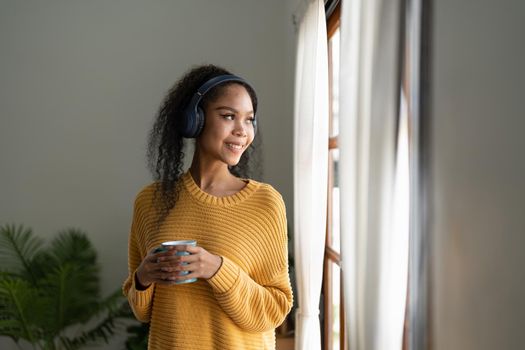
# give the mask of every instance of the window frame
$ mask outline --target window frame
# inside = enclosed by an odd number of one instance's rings
[[[334,341],[332,332],[333,326],[333,312],[332,308],[333,302],[332,298],[333,292],[333,279],[332,264],[339,266],[340,280],[340,298],[339,302],[340,308],[340,330],[339,349],[344,350],[348,349],[345,333],[345,324],[343,278],[341,267],[341,253],[332,247],[333,209],[333,198],[332,194],[334,186],[334,175],[333,166],[334,164],[332,152],[338,149],[338,135],[331,135],[330,134],[328,142],[328,175],[327,198],[327,218],[325,236],[325,250],[323,266],[323,279],[322,286],[323,290],[321,303],[323,312],[322,329],[323,349],[329,350],[333,349]],[[329,129],[331,134],[333,121],[333,109],[332,98],[333,94],[332,87],[333,80],[332,53],[330,44],[330,40],[340,26],[341,8],[341,1],[335,1],[330,2],[326,8],[330,10],[327,14],[327,25],[329,84]]]

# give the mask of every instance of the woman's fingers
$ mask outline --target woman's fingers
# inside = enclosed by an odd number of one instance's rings
[[[162,284],[170,284],[193,278],[202,278],[207,279],[214,275],[219,268],[222,262],[222,257],[210,253],[201,247],[188,246],[181,247],[169,247],[169,251],[158,253],[151,251],[146,264],[144,271],[147,275],[147,280]],[[179,251],[187,251],[191,255],[175,255]]]
[[[207,279],[213,276],[218,270],[222,264],[222,257],[210,253],[203,249],[201,247],[199,252],[188,256],[184,256],[180,257],[181,264],[180,269],[182,271],[190,271],[191,274],[185,275],[183,279],[196,278],[202,278]]]
[[[178,277],[179,277],[180,271],[176,271],[168,272],[159,270],[154,272],[150,273],[150,278],[156,283],[160,282],[173,281]]]
[[[191,254],[198,254],[204,251],[205,251],[202,247],[198,246],[196,246],[186,245],[184,251],[186,251]]]
[[[149,258],[153,261],[154,261],[161,258],[172,256],[176,254],[174,247],[168,247],[168,250],[166,251],[156,252],[156,249],[153,249],[148,255]]]
[[[194,271],[195,272],[190,272],[189,274],[176,276],[174,277],[174,281],[180,282],[181,281],[188,280],[186,279],[198,278],[202,277],[198,272]]]

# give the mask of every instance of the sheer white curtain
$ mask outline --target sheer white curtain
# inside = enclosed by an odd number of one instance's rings
[[[351,350],[390,350],[401,349],[406,290],[406,257],[408,253],[408,242],[404,245],[400,241],[406,240],[407,230],[399,229],[400,221],[395,221],[394,197],[396,150],[396,125],[399,115],[400,82],[399,65],[399,32],[401,8],[401,0],[345,0],[342,4],[341,32],[340,111],[340,133],[339,137],[340,157],[341,249],[345,294],[345,307],[347,318],[347,336]]]
[[[297,279],[298,307],[296,318],[296,329],[295,348],[300,349],[321,349],[319,312],[319,304],[323,270],[326,218],[328,148],[328,82],[326,25],[323,0],[309,0],[298,29],[295,93],[294,126],[294,207],[295,212],[294,235],[294,248]]]

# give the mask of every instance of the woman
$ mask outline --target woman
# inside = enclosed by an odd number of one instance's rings
[[[248,152],[256,134],[257,97],[252,87],[245,81],[216,66],[206,65],[190,70],[170,91],[160,109],[149,139],[148,157],[157,181],[143,188],[136,197],[129,241],[129,276],[123,288],[135,315],[141,322],[150,322],[149,349],[275,349],[275,328],[282,323],[292,304],[292,295],[288,273],[286,223],[285,207],[281,195],[269,185],[236,176],[247,170]],[[197,247],[185,246],[188,256],[178,256],[173,249],[155,254],[155,249],[164,241],[196,239]],[[189,171],[183,172],[183,138],[195,138],[195,150]],[[199,279],[193,283],[179,283],[192,278]]]

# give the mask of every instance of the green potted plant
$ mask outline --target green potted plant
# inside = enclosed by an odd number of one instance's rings
[[[71,350],[109,340],[116,330],[118,318],[128,318],[131,314],[120,289],[102,299],[100,291],[99,269],[96,252],[85,233],[76,229],[68,229],[59,233],[47,247],[41,239],[33,235],[31,229],[13,225],[2,225],[0,229],[0,336],[11,337],[17,344],[24,340],[30,343],[34,349],[56,350],[61,349]],[[86,330],[88,321],[92,326]]]

